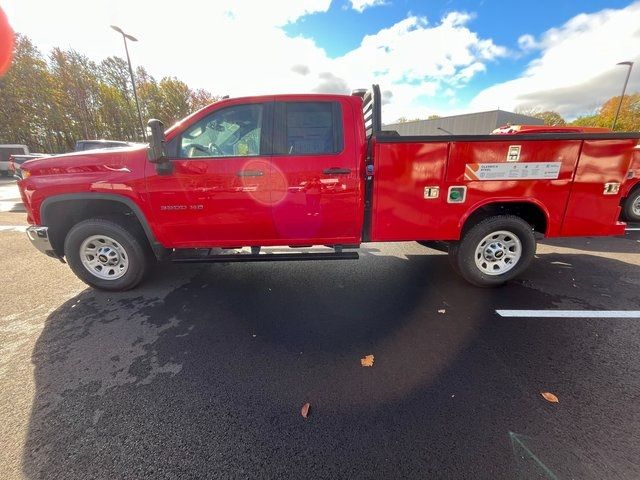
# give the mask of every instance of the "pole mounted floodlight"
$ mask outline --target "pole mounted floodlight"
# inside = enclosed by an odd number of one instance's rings
[[[141,129],[142,135],[146,142],[146,130],[145,130],[142,118],[141,111],[137,95],[136,85],[129,53],[128,49],[127,40],[135,42],[139,41],[134,36],[127,34],[119,27],[111,24],[111,28],[122,35],[125,47],[126,54],[127,58],[128,66],[131,78],[135,102],[136,106]]]
[[[633,66],[633,62],[629,61],[624,61],[626,62],[621,62],[616,65],[625,65],[629,67],[627,72],[623,86],[621,97],[619,102],[617,108],[612,125],[611,129],[615,131],[615,128],[621,107],[623,101],[627,86],[631,71]]]

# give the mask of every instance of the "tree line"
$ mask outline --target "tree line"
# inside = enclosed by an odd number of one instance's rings
[[[564,126],[568,125],[611,128],[617,107],[620,101],[620,95],[609,99],[591,114],[579,117],[571,121],[567,121],[557,112],[550,110],[544,111],[540,109],[532,108],[523,109],[517,107],[516,112],[521,114],[531,116],[543,120],[545,125],[556,126]],[[640,92],[624,96],[616,124],[615,131],[640,131]],[[400,117],[395,123],[406,123],[422,119],[409,119],[405,117]],[[434,119],[441,118],[439,115],[429,115],[427,119]]]
[[[17,34],[12,64],[6,75],[0,78],[0,143],[15,143],[28,145],[31,151],[58,153],[72,150],[78,139],[103,139],[141,141],[142,136],[133,95],[133,89],[126,59],[115,56],[109,57],[97,63],[73,49],[65,50],[54,48],[47,57],[43,56],[28,37]],[[210,92],[200,89],[194,90],[175,77],[165,77],[158,81],[142,67],[137,67],[135,74],[138,95],[143,119],[159,118],[168,126],[192,112],[217,100]],[[620,96],[609,98],[595,113],[567,122],[558,112],[533,110],[518,111],[541,119],[548,125],[571,125],[611,127]],[[640,131],[640,92],[624,96],[615,130]],[[402,117],[399,122],[408,120]]]
[[[615,96],[605,101],[605,102],[591,114],[579,117],[569,122],[564,119],[560,114],[554,111],[542,111],[534,109],[522,110],[517,110],[518,113],[532,116],[540,119],[544,121],[545,125],[558,126],[572,125],[577,126],[598,127],[611,128],[615,117],[616,110],[620,102],[621,96]],[[615,131],[640,131],[640,92],[624,96],[615,127]]]
[[[142,134],[135,104],[131,79],[126,59],[115,56],[109,57],[97,63],[73,49],[65,50],[54,48],[46,58],[27,36],[17,35],[11,67],[0,80],[0,144],[9,143],[25,144],[34,152],[59,153],[73,150],[76,141],[82,139],[106,139],[132,141],[142,141]],[[159,118],[168,126],[192,112],[219,99],[206,90],[189,88],[187,84],[174,77],[165,77],[158,81],[141,66],[135,70],[136,86],[143,119]]]

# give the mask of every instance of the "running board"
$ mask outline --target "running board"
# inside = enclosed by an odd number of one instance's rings
[[[332,252],[325,253],[313,252],[308,253],[276,253],[254,254],[228,254],[194,257],[178,257],[171,259],[172,262],[179,263],[216,263],[239,262],[256,262],[279,261],[300,261],[323,260],[357,260],[360,255],[356,252],[342,252],[338,253]]]

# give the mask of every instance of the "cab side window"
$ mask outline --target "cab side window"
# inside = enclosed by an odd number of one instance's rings
[[[263,104],[245,104],[232,106],[218,110],[205,117],[187,129],[181,135],[179,157],[184,158],[216,158],[260,155],[260,149],[263,109]]]

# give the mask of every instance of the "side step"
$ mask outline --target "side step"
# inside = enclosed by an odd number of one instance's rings
[[[323,260],[357,260],[360,255],[356,252],[329,252],[325,253],[315,252],[307,253],[275,253],[253,254],[225,254],[194,257],[178,257],[171,259],[172,262],[179,263],[215,263],[238,262],[257,262],[280,261],[300,261]]]

